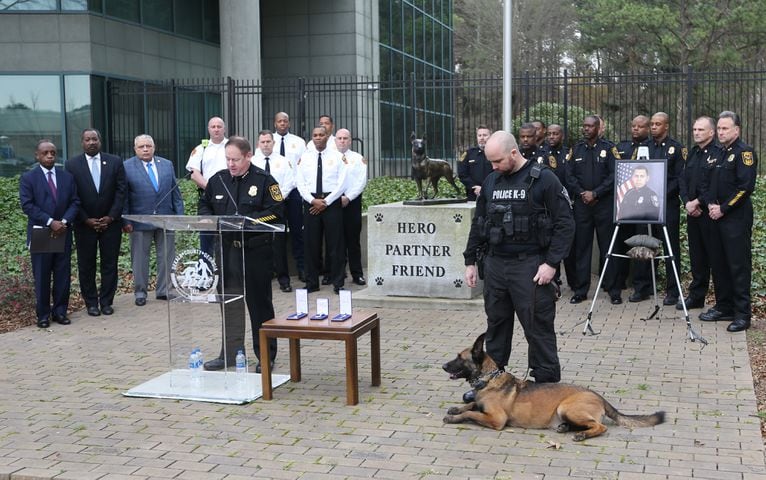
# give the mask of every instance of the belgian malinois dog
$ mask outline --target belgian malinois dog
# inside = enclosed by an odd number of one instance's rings
[[[426,198],[428,187],[427,183],[425,193],[422,184],[425,179],[430,183],[434,190],[434,195],[430,198],[435,198],[438,193],[438,183],[440,178],[443,177],[452,185],[459,197],[462,193],[455,183],[455,177],[451,165],[444,160],[438,159],[431,159],[426,153],[426,141],[425,136],[422,138],[416,138],[415,132],[412,132],[410,139],[412,146],[412,173],[417,185],[418,191],[418,199],[421,200]]]
[[[475,401],[467,404],[450,408],[442,421],[446,423],[461,423],[469,420],[481,425],[501,431],[506,425],[523,428],[553,428],[559,433],[576,430],[573,440],[580,441],[603,434],[608,428],[601,423],[604,416],[608,417],[618,425],[631,428],[655,426],[664,422],[665,412],[659,411],[650,415],[623,415],[600,395],[586,388],[569,384],[555,383],[538,384],[519,379],[509,373],[497,369],[497,365],[484,350],[484,333],[475,340],[473,347],[460,352],[455,359],[443,365],[443,369],[450,374],[450,379],[465,378],[476,391]]]

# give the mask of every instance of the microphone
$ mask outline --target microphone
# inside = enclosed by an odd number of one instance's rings
[[[224,188],[235,209],[235,213],[234,214],[235,216],[239,216],[238,207],[237,203],[234,198],[233,196],[220,175],[216,175],[219,180]]]
[[[180,190],[178,182],[174,180],[174,186],[160,198],[160,199],[154,206],[152,214],[154,215],[157,214],[157,210],[162,203],[174,190],[178,189],[179,193],[182,197],[182,193]]]

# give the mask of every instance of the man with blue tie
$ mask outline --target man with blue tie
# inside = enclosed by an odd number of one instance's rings
[[[67,316],[71,279],[71,258],[72,236],[68,227],[75,221],[79,206],[76,186],[72,175],[60,167],[55,167],[57,149],[50,140],[39,140],[35,154],[40,168],[34,168],[21,176],[19,197],[23,212],[28,216],[27,233],[27,244],[31,242],[33,228],[49,227],[51,237],[65,236],[64,252],[55,253],[30,253],[35,284],[37,327],[42,328],[49,328],[51,319],[64,326],[72,323]],[[51,293],[51,275],[53,279],[53,287]]]
[[[120,157],[101,151],[101,136],[97,130],[89,128],[82,131],[81,138],[83,153],[67,160],[65,167],[74,177],[81,204],[74,228],[80,289],[89,316],[110,315],[115,312],[112,306],[118,283],[118,263],[121,241],[121,216],[123,210],[126,186],[123,162]],[[100,259],[100,289],[96,285],[97,255]]]
[[[151,136],[143,134],[136,137],[134,141],[135,156],[124,162],[127,190],[123,215],[184,215],[184,206],[172,164],[169,160],[154,155],[155,146]],[[175,256],[174,236],[169,231],[165,239],[164,231],[146,224],[124,221],[123,232],[131,233],[131,260],[134,283],[135,305],[145,306],[150,272],[149,258],[152,242],[155,243],[157,254],[157,267],[156,298],[160,300],[168,300],[169,267]]]

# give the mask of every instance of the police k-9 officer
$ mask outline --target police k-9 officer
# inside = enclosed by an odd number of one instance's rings
[[[702,200],[707,204],[709,217],[713,220],[721,238],[722,252],[711,259],[713,275],[722,278],[722,284],[731,286],[722,296],[729,299],[728,304],[712,308],[700,315],[702,321],[717,321],[732,320],[726,331],[738,332],[749,328],[751,323],[751,298],[750,293],[752,266],[752,243],[753,209],[751,197],[755,187],[757,171],[757,158],[752,146],[748,145],[740,139],[741,122],[737,113],[725,111],[718,116],[717,134],[724,153],[718,161],[707,165],[702,188]]]
[[[585,301],[590,285],[593,235],[595,229],[599,250],[600,260],[599,264],[603,266],[613,230],[613,189],[615,160],[620,158],[616,148],[612,143],[599,137],[600,120],[594,116],[588,116],[583,119],[582,129],[583,139],[570,150],[567,161],[567,178],[569,190],[573,198],[573,207],[576,226],[574,246],[576,262],[576,278],[570,303],[575,304]],[[603,284],[609,292],[612,304],[621,304],[621,287],[616,280],[616,268],[609,268]]]
[[[259,330],[263,322],[274,318],[271,281],[273,273],[272,232],[223,232],[221,238],[223,259],[217,259],[223,270],[223,282],[226,294],[245,294],[245,301],[241,299],[225,303],[225,336],[220,356],[205,363],[204,370],[219,370],[234,365],[237,351],[244,348],[245,320],[244,306],[246,302],[250,318],[255,355],[261,361],[259,338]],[[199,200],[198,211],[200,215],[243,215],[267,223],[280,223],[283,213],[283,198],[279,186],[273,177],[251,163],[253,154],[251,144],[244,137],[230,137],[225,149],[227,167],[210,178],[203,194]],[[276,356],[277,344],[276,339],[270,339],[270,361],[272,365]],[[260,362],[255,372],[260,374],[261,368]]]
[[[495,171],[485,180],[479,197],[464,256],[466,265],[465,278],[468,285],[474,287],[477,283],[477,251],[482,250],[486,252],[484,260],[484,300],[487,317],[486,350],[501,370],[507,365],[510,357],[515,314],[519,317],[528,345],[528,363],[536,382],[557,382],[561,379],[554,327],[556,292],[551,282],[559,263],[568,253],[574,232],[574,224],[568,195],[554,173],[544,166],[523,158],[513,135],[504,131],[497,131],[491,136],[486,145],[485,152]]]
[[[458,165],[458,177],[465,187],[467,201],[475,201],[480,191],[482,183],[492,171],[492,167],[486,158],[484,151],[484,147],[492,132],[488,127],[481,125],[476,128],[477,146],[471,147],[461,155]]]

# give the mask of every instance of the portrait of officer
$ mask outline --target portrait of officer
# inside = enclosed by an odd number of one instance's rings
[[[642,164],[633,169],[631,177],[632,188],[626,192],[618,207],[617,220],[641,220],[649,222],[656,222],[660,220],[660,198],[655,191],[648,186],[648,182],[650,177],[648,168]]]

